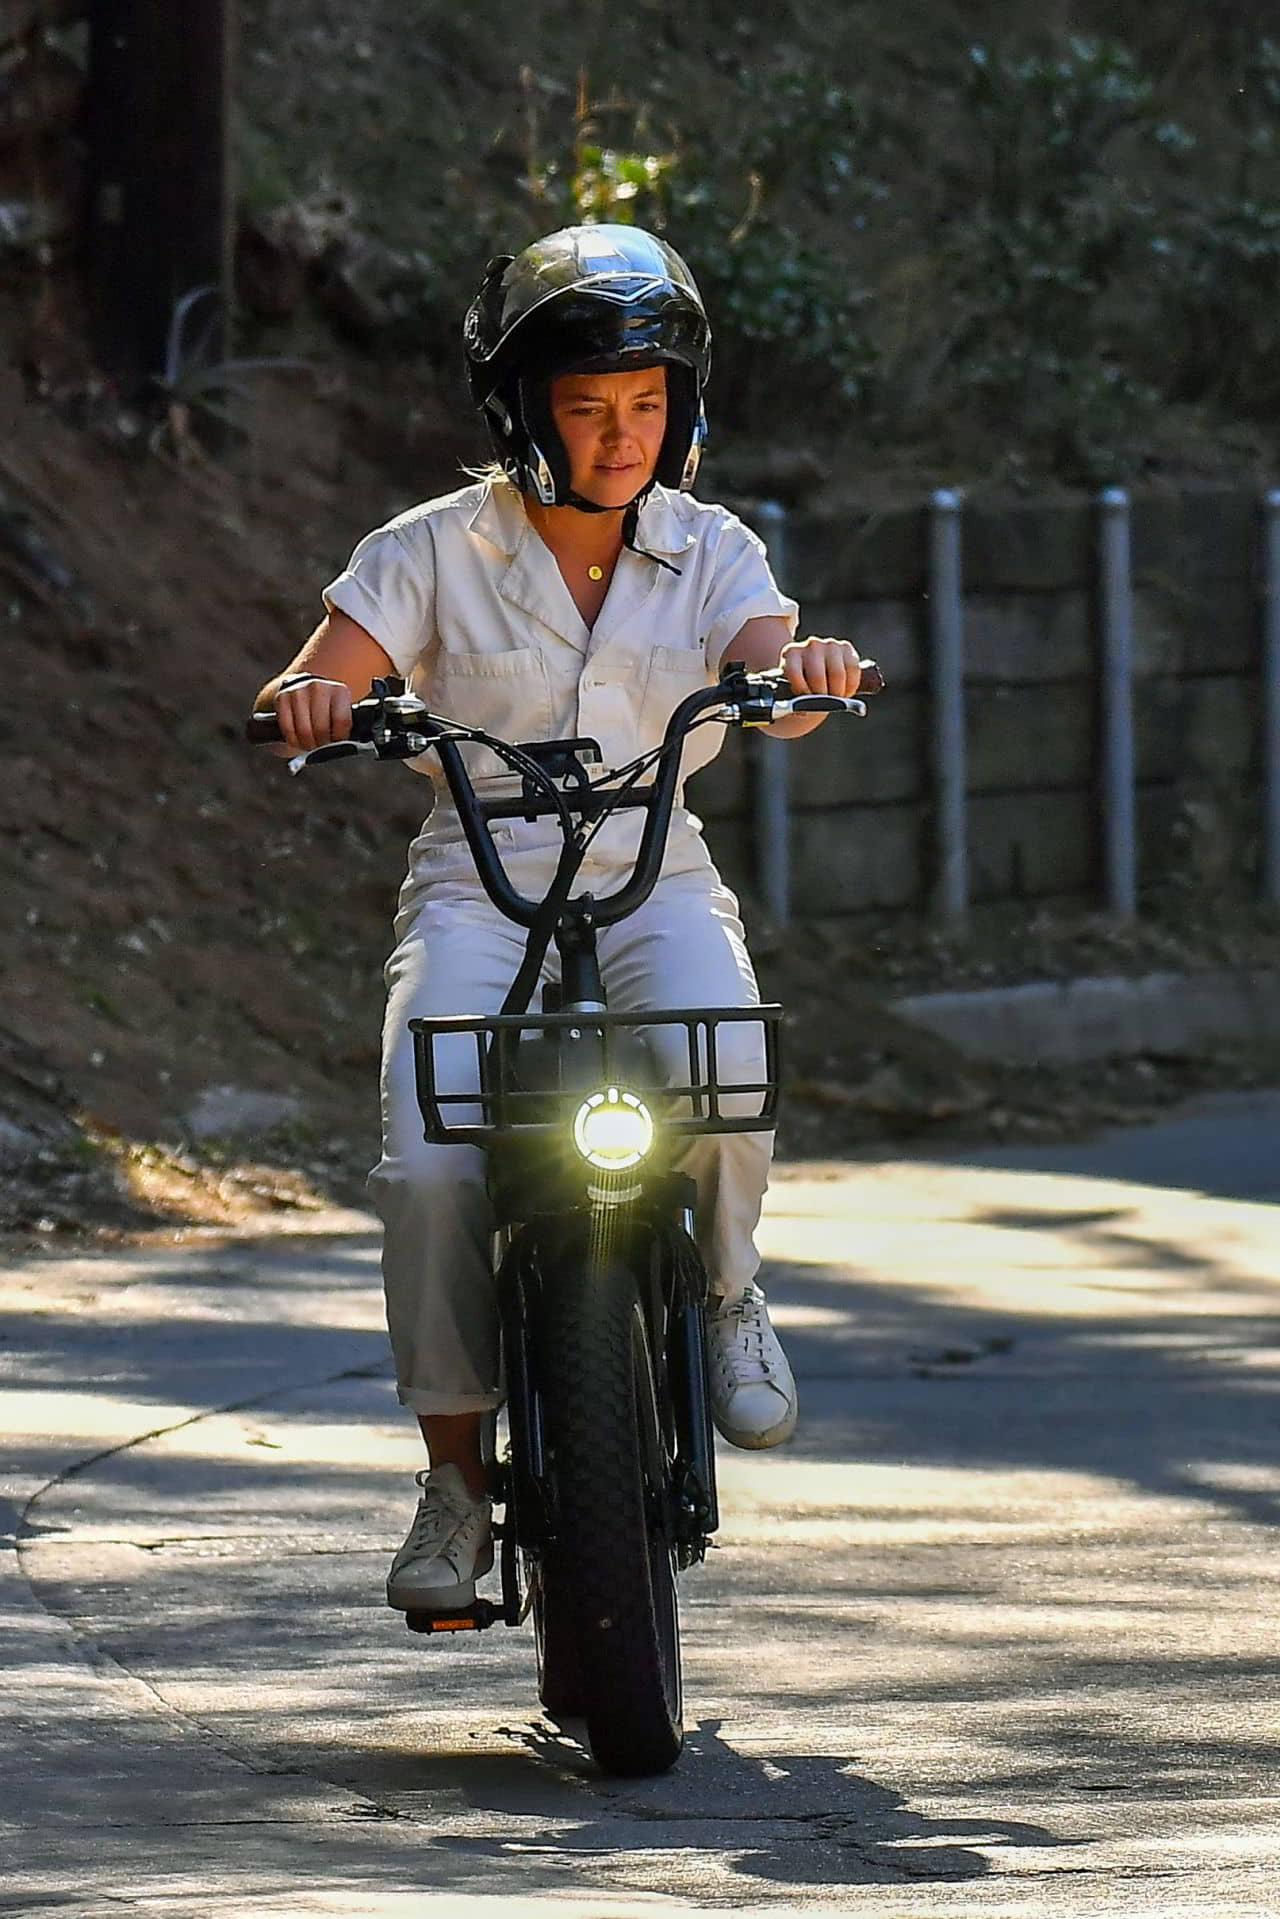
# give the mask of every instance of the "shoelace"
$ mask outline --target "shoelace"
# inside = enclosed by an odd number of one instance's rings
[[[723,1322],[735,1322],[731,1344],[727,1341],[717,1344],[717,1354],[737,1384],[761,1378],[768,1379],[770,1374],[764,1351],[763,1300],[750,1289],[716,1316]]]
[[[444,1544],[467,1518],[468,1514],[454,1506],[439,1487],[434,1488],[434,1498],[429,1483],[429,1473],[425,1471],[414,1475],[423,1492],[414,1521],[411,1539],[411,1550],[416,1556]]]

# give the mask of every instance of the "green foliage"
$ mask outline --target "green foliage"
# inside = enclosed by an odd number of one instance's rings
[[[736,205],[725,190],[723,159],[702,142],[674,143],[664,152],[602,144],[596,133],[599,112],[580,102],[573,160],[551,155],[532,182],[542,207],[563,221],[635,223],[664,234],[692,260],[717,328],[718,384],[732,384],[739,422],[758,416],[752,385],[779,350],[828,405],[834,399],[848,406],[864,398],[876,359],[861,316],[868,295],[864,289],[832,274],[828,252],[792,230],[769,209],[773,186],[798,183],[820,203],[847,202],[858,193],[854,156],[862,118],[852,93],[825,86],[815,91],[811,76],[792,74],[767,91],[749,74],[739,82],[743,141],[729,157],[728,176],[743,197]],[[869,197],[886,191],[868,184]]]
[[[1181,145],[1181,129],[1151,120],[1155,88],[1128,50],[1106,42],[1073,38],[1058,53],[1017,55],[972,46],[961,96],[973,140],[965,204],[952,219],[940,271],[950,309],[963,316],[947,349],[945,393],[950,403],[977,404],[988,418],[1008,420],[1046,449],[1064,477],[1093,481],[1121,476],[1157,417],[1161,393],[1128,362],[1122,324],[1109,294],[1123,280],[1139,282],[1155,245],[1155,209],[1116,163],[1118,143],[1128,134],[1165,148]]]
[[[1161,460],[1174,410],[1195,410],[1204,438],[1232,433],[1280,448],[1280,356],[1274,351],[1280,263],[1280,42],[1239,27],[1213,41],[1213,67],[1180,66],[1176,36],[1152,34],[1153,59],[1119,38],[1016,29],[975,41],[881,36],[872,61],[820,43],[834,15],[792,13],[772,40],[751,9],[728,11],[698,49],[699,14],[656,3],[635,31],[623,21],[557,68],[549,26],[498,110],[488,150],[460,120],[454,145],[414,175],[412,215],[384,236],[424,268],[413,324],[438,365],[456,363],[458,314],[487,254],[511,250],[564,221],[632,222],[665,234],[688,258],[706,294],[716,334],[712,426],[879,447],[941,447],[961,475],[998,470],[1094,481],[1134,477]],[[261,115],[242,141],[249,199],[269,203],[286,174],[305,189],[289,129]],[[369,160],[368,209],[395,205],[389,182],[405,130]],[[412,113],[386,108],[390,125],[410,130]],[[649,57],[659,42],[686,64]],[[706,86],[688,84],[693,58]]]
[[[837,403],[844,410],[866,404],[878,367],[876,351],[866,330],[864,309],[870,296],[862,289],[832,274],[829,255],[793,234],[774,218],[763,216],[727,232],[723,222],[683,220],[675,239],[697,262],[698,274],[715,321],[718,358],[737,394],[740,421],[767,424],[770,415],[761,405],[778,363],[786,364],[802,387],[801,413],[810,418]]]
[[[675,165],[675,156],[620,151],[588,142],[579,147],[569,191],[573,216],[584,223],[645,224],[637,219],[637,210],[650,213],[661,206],[665,181]]]
[[[1072,204],[1097,190],[1109,145],[1122,131],[1141,122],[1150,110],[1154,89],[1130,51],[1111,42],[1071,37],[1062,52],[1019,56],[978,45],[970,47],[962,95],[979,138],[983,167],[976,184],[993,218],[1019,223],[1030,220],[1054,229],[1069,221]]]

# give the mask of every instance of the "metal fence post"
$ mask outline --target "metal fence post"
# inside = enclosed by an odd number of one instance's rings
[[[1129,918],[1136,912],[1135,754],[1134,749],[1132,580],[1129,495],[1125,488],[1105,488],[1100,496],[1099,587],[1100,641],[1100,792],[1105,894],[1108,911]]]
[[[1262,659],[1261,663],[1263,820],[1262,847],[1262,890],[1265,901],[1280,905],[1280,491],[1270,490],[1264,495],[1262,537]]]
[[[756,732],[752,739],[751,770],[755,870],[762,905],[774,927],[783,928],[789,923],[791,904],[791,864],[789,783],[790,755],[785,746]],[[787,592],[786,511],[779,502],[762,501],[753,514],[755,528],[768,549],[771,571],[783,592]]]
[[[935,896],[936,911],[955,924],[964,922],[968,909],[967,795],[961,537],[961,495],[944,488],[932,494],[929,513],[928,606],[932,717],[931,754],[937,825],[938,860]]]

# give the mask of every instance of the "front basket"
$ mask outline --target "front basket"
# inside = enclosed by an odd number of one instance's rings
[[[417,1018],[409,1022],[414,1040],[418,1096],[427,1139],[435,1143],[489,1145],[498,1134],[531,1138],[564,1130],[584,1097],[580,1052],[576,1056],[573,1082],[523,1089],[516,1084],[516,1056],[523,1039],[563,1033],[568,1039],[598,1044],[598,1086],[620,1084],[649,1102],[667,1132],[704,1135],[772,1130],[776,1124],[779,1078],[780,1005],[635,1013],[583,1012]],[[659,1027],[681,1027],[686,1035],[687,1080],[683,1083],[638,1084],[632,1064],[635,1037]],[[764,1070],[762,1079],[724,1082],[720,1077],[718,1035],[723,1026],[750,1024],[761,1030]],[[447,1083],[466,1090],[443,1091],[438,1046],[461,1036],[471,1036],[474,1060],[450,1059]],[[553,1050],[552,1057],[564,1063],[572,1055]],[[743,1116],[740,1103],[745,1099],[755,1110]],[[725,1101],[739,1110],[725,1112]]]

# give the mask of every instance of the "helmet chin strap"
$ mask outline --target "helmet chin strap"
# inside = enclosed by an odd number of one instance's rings
[[[564,503],[580,511],[593,514],[621,512],[623,516],[622,527],[622,544],[630,550],[679,576],[682,570],[665,559],[638,546],[635,539],[640,509],[655,483],[651,480],[624,508],[602,506],[571,489],[566,494]]]

